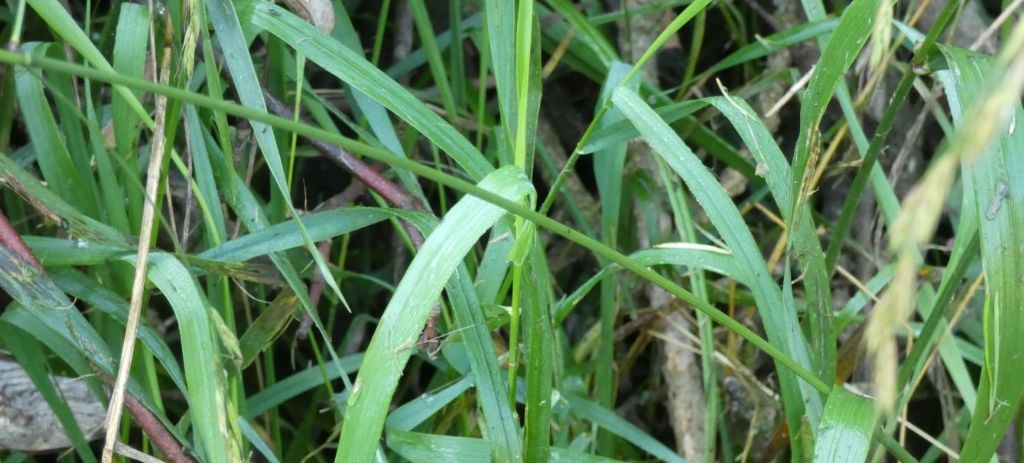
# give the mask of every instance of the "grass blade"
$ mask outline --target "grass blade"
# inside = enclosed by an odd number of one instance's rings
[[[386,425],[389,431],[393,430],[408,431],[412,430],[460,396],[464,392],[473,387],[472,377],[466,376],[438,391],[417,398],[404,404],[390,413],[386,421]]]
[[[769,340],[806,369],[811,367],[810,355],[795,313],[785,310],[780,289],[768,273],[767,266],[748,228],[722,186],[679,138],[635,92],[620,87],[612,97],[613,102],[634,124],[642,136],[682,179],[724,239],[751,284]],[[805,383],[798,383],[793,373],[778,365],[783,400],[790,429],[799,429],[805,409],[811,424],[816,426],[821,409],[821,400],[818,392]]]
[[[260,256],[279,252],[301,246],[305,240],[296,221],[287,221],[258,230],[198,254],[202,258],[221,261],[244,261]],[[384,210],[371,208],[347,208],[309,214],[299,219],[311,239],[318,241],[349,233],[386,220],[391,214]]]
[[[374,454],[389,404],[404,365],[414,349],[416,340],[445,282],[453,274],[462,258],[479,237],[503,215],[505,211],[472,197],[466,197],[457,204],[428,238],[408,269],[384,313],[366,352],[365,364],[373,367],[361,369],[348,400],[348,416],[358,416],[360,420],[346,422],[343,426],[336,461],[369,461]],[[521,172],[513,168],[503,168],[488,176],[479,186],[514,201],[520,201],[533,190]]]
[[[434,113],[405,89],[362,57],[328,37],[311,25],[299,19],[292,14],[268,2],[254,2],[252,14],[253,24],[276,36],[341,80],[362,92],[393,112],[414,127],[444,151],[475,180],[479,180],[493,169],[476,148],[471,144],[450,125]]]
[[[97,286],[95,282],[86,275],[73,269],[50,268],[49,271],[55,284],[68,294],[90,305],[94,308],[108,315],[122,325],[127,321],[128,303],[119,296],[104,288]],[[185,379],[177,359],[159,333],[147,326],[139,325],[138,337],[161,364],[169,377],[180,390],[185,391],[186,387]]]
[[[828,397],[817,434],[813,462],[837,462],[860,463],[867,459],[875,423],[876,417],[871,399],[851,392],[842,387],[836,387]]]
[[[836,27],[823,51],[810,82],[804,93],[806,97],[801,105],[800,120],[800,131],[793,160],[791,180],[795,197],[792,204],[791,220],[787,223],[791,229],[795,229],[795,221],[799,218],[801,205],[807,201],[810,191],[807,192],[809,177],[813,172],[807,168],[817,156],[820,135],[819,126],[827,106],[843,77],[863,47],[872,28],[878,6],[879,0],[855,0],[844,11]]]
[[[224,369],[221,362],[222,350],[215,339],[214,323],[211,319],[211,311],[188,269],[172,256],[161,252],[154,252],[149,257],[148,278],[159,288],[174,309],[180,335],[190,411],[197,435],[207,461],[212,462],[232,461],[231,455],[239,450],[238,443],[228,431],[226,408],[226,389],[221,380]],[[125,261],[134,262],[133,257]]]
[[[548,460],[550,453],[552,403],[552,375],[555,364],[560,363],[560,359],[556,357],[554,349],[554,334],[552,329],[550,299],[552,277],[547,269],[547,261],[543,246],[535,240],[532,247],[532,255],[526,260],[524,276],[525,284],[523,288],[526,313],[527,358],[524,447],[526,447],[524,461],[532,462]]]
[[[1019,254],[1024,245],[1024,191],[1015,187],[1024,174],[1024,164],[1019,153],[1024,153],[1024,133],[1013,128],[1024,117],[1024,112],[1019,102],[1020,88],[993,86],[992,78],[1001,77],[990,58],[949,47],[940,47],[951,69],[939,75],[945,84],[955,122],[960,126],[958,132],[966,130],[973,107],[995,101],[1009,112],[1009,126],[991,121],[989,129],[998,134],[994,142],[983,152],[961,161],[966,196],[973,195],[978,214],[982,261],[985,273],[986,289],[984,321],[985,339],[985,360],[978,393],[978,404],[972,416],[972,423],[961,456],[966,461],[981,461],[990,458],[1005,433],[1015,409],[1024,394],[1024,385],[1013,372],[1018,362],[1018,353],[1024,350],[1024,340],[1011,328],[1024,325],[1024,291],[1020,284],[1019,275],[1024,274],[1024,263]],[[977,146],[978,142],[970,140],[986,136],[973,131],[963,133],[965,146]],[[1018,56],[1010,55],[1015,71],[1019,73],[1024,61]],[[1018,24],[1015,31],[1019,44],[1024,35],[1024,27]],[[1000,93],[1015,92],[1013,98]]]
[[[410,461],[435,461],[441,459],[448,462],[464,463],[473,463],[485,461],[489,461],[491,454],[491,448],[487,441],[480,439],[429,434],[398,430],[393,430],[388,433],[388,446],[401,456]]]
[[[301,394],[321,385],[326,380],[335,380],[343,374],[349,374],[357,370],[363,359],[363,354],[355,354],[341,358],[337,365],[342,369],[327,369],[326,378],[320,366],[313,366],[285,378],[281,378],[274,384],[250,396],[246,400],[247,408],[245,412],[246,418],[253,419],[271,410],[285,402]]]
[[[461,338],[469,359],[477,394],[477,401],[482,412],[487,438],[491,443],[498,461],[516,461],[522,458],[521,439],[518,421],[508,397],[508,387],[501,370],[485,317],[472,280],[463,264],[458,270],[455,277],[448,280],[446,290]]]
[[[571,412],[630,442],[660,460],[668,462],[685,463],[686,461],[670,449],[666,447],[648,434],[618,416],[614,412],[595,403],[582,398],[571,395],[563,395],[564,399],[568,402]]]
[[[43,90],[43,84],[38,75],[27,69],[19,69],[15,77],[19,107],[21,111],[36,154],[36,159],[41,172],[49,187],[60,197],[88,216],[97,217],[95,206],[98,202],[98,197],[93,196],[94,191],[88,187],[68,150]],[[44,45],[34,47],[30,45],[25,46],[28,53],[46,53],[50,46]]]
[[[260,85],[254,70],[248,47],[232,3],[227,0],[213,0],[206,4],[228,67],[236,85],[235,89],[244,105],[263,111],[267,110]],[[271,127],[251,120],[255,137],[278,190],[284,198],[291,198],[291,189],[286,177],[274,132]],[[284,201],[288,213],[295,218],[306,248],[328,285],[347,307],[347,303],[335,279],[330,277],[330,271],[302,223],[297,220],[298,214],[290,200]]]
[[[833,310],[830,286],[830,274],[807,204],[803,204],[790,240],[794,251],[803,271],[803,284],[806,295],[811,350],[819,377],[827,382],[835,377],[836,347],[836,335],[833,325]],[[712,98],[711,102],[732,124],[763,170],[766,181],[785,223],[793,223],[792,210],[795,199],[791,187],[790,169],[782,152],[769,132],[751,107],[739,98],[726,95],[721,98]]]

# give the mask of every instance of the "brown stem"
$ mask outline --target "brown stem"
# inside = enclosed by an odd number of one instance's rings
[[[308,140],[323,154],[329,159],[350,172],[371,189],[379,194],[387,201],[398,208],[414,210],[423,210],[422,206],[419,201],[400,186],[392,182],[358,158],[336,146],[317,139]],[[274,113],[285,118],[294,119],[294,113],[290,108],[264,88],[263,93],[269,109]]]
[[[315,273],[309,286],[309,298],[312,307],[317,307],[325,286],[325,280],[321,272]],[[309,312],[303,312],[303,316],[299,326],[296,332],[296,337],[300,340],[305,340],[308,336],[308,332],[312,324],[313,320]],[[329,258],[330,250],[332,242],[330,238],[322,241],[318,245],[318,250],[325,261]]]
[[[151,442],[163,453],[167,461],[174,463],[194,463],[187,450],[166,430],[162,424],[148,409],[129,394],[125,396],[124,404],[135,421],[149,437]]]
[[[323,155],[351,173],[371,189],[382,196],[389,203],[396,208],[411,210],[423,210],[422,204],[402,187],[389,180],[372,167],[368,165],[358,158],[336,146],[318,139],[310,139],[310,141]],[[263,88],[263,94],[269,110],[279,116],[291,119],[295,118],[294,112],[284,103],[267,90]],[[403,221],[405,229],[417,250],[422,246],[423,236],[413,225]]]
[[[343,207],[351,203],[366,191],[366,185],[355,179],[345,190],[323,202],[317,207],[317,211],[331,210]],[[312,307],[317,307],[325,286],[325,281],[321,272],[316,272],[313,276],[309,288],[309,297]],[[308,336],[308,332],[314,320],[308,312],[303,312],[302,319],[296,333],[296,337],[300,340],[305,340]],[[329,255],[332,239],[325,239],[318,244],[318,250],[325,261],[329,260]]]
[[[136,424],[141,428],[170,463],[194,463],[189,450],[185,449],[152,412],[130,394],[125,394],[124,405],[132,416]],[[100,376],[109,387],[114,387],[114,380],[101,372]]]
[[[171,463],[194,463],[193,459],[189,456],[188,452],[147,408],[130,395],[126,394],[124,404],[136,422]],[[11,225],[2,210],[0,210],[0,243],[9,248],[42,272],[46,272],[40,263],[31,252]],[[105,375],[101,375],[110,387],[114,381]]]
[[[315,139],[309,139],[310,143],[329,159],[350,173],[396,208],[420,211],[425,210],[421,202],[402,187],[387,179],[375,169],[341,148],[326,142]],[[261,88],[262,92],[269,111],[284,118],[295,119],[295,112],[266,88]],[[424,242],[424,237],[414,225],[407,221],[403,221],[403,227],[406,231],[413,245],[417,250],[421,248]],[[305,325],[305,330],[296,334],[308,334],[308,324],[312,322],[306,314],[300,329]],[[322,281],[317,284],[318,279],[314,278],[310,290],[311,301],[315,286],[322,285]],[[437,312],[428,319],[428,326],[432,323],[436,323]],[[219,61],[223,59],[221,54],[215,51],[215,58]],[[322,295],[322,287],[318,290]]]

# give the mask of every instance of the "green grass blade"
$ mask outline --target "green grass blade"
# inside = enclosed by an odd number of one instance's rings
[[[476,388],[477,402],[482,412],[487,439],[490,441],[499,461],[517,461],[522,459],[521,439],[518,421],[508,397],[508,387],[501,370],[484,314],[471,278],[464,264],[458,268],[456,276],[447,281],[446,290],[456,322],[458,331],[466,350],[469,360]]]
[[[244,418],[239,418],[238,423],[240,430],[245,437],[259,453],[269,463],[280,463],[276,456],[263,440],[259,433],[255,430],[250,422]]]
[[[265,308],[238,341],[242,357],[241,368],[245,368],[255,359],[258,354],[270,346],[283,332],[291,320],[294,312],[299,306],[298,299],[288,291],[283,291]]]
[[[681,267],[689,267],[694,270],[705,270],[717,273],[747,285],[747,275],[739,270],[739,265],[728,250],[706,245],[691,243],[665,243],[649,249],[641,250],[629,255],[629,259],[639,265],[647,267],[666,265]],[[579,302],[583,300],[598,283],[620,267],[612,265],[601,270],[557,303],[553,311],[556,325],[560,325]]]
[[[648,434],[622,418],[618,416],[614,412],[595,403],[582,398],[571,395],[563,395],[564,399],[568,402],[571,413],[589,421],[622,438],[662,461],[669,462],[685,463],[687,461],[680,457],[673,451],[659,442]]]
[[[444,62],[439,49],[429,14],[423,0],[409,0],[408,4],[415,22],[417,31],[419,35],[421,44],[426,52],[430,70],[440,95],[441,101],[449,119],[455,118],[458,114]]]
[[[568,0],[548,0],[548,3],[554,11],[561,15],[577,33],[584,45],[591,50],[600,61],[601,67],[606,68],[610,66],[612,62],[618,59],[618,55],[613,45],[599,29],[593,25],[589,19],[581,13],[573,3]]]
[[[819,126],[827,106],[846,72],[858,56],[868,37],[872,27],[879,0],[855,0],[846,8],[822,53],[813,75],[804,93],[806,97],[802,102],[800,116],[800,131],[796,146],[792,168],[792,188],[796,196],[793,201],[790,228],[795,229],[794,222],[798,217],[801,205],[807,201],[810,192],[806,191],[809,174],[813,171],[808,169],[809,163],[819,148],[820,137]]]
[[[207,246],[215,246],[220,244],[228,237],[222,207],[210,207],[219,203],[219,194],[214,176],[213,169],[201,126],[201,122],[196,108],[191,105],[186,105],[183,110],[188,141],[196,184],[198,188],[196,194],[201,197],[201,202],[208,206],[203,210],[208,211],[209,218],[204,231],[207,241]],[[206,213],[203,220],[207,220]]]
[[[834,330],[832,298],[830,287],[830,275],[822,248],[812,221],[809,207],[804,203],[789,241],[802,268],[803,282],[807,304],[807,322],[809,326],[811,350],[818,376],[827,383],[835,376],[836,348],[836,334]],[[727,95],[721,98],[714,98],[710,101],[731,123],[757,161],[783,219],[787,223],[793,223],[791,215],[794,201],[789,165],[774,139],[751,107],[741,99]]]
[[[875,427],[876,417],[871,399],[851,392],[842,387],[836,387],[828,397],[817,434],[813,462],[836,462],[861,463],[866,460],[871,447],[872,433]]]
[[[120,73],[140,78],[144,77],[144,70],[148,41],[138,39],[149,35],[149,22],[148,7],[143,5],[127,3],[121,9],[117,25],[113,57],[113,68]],[[118,164],[125,166],[135,166],[137,162],[136,146],[141,130],[142,120],[132,105],[138,104],[138,95],[132,92],[133,98],[129,99],[118,93],[113,96],[111,102],[111,114],[117,155],[119,159]],[[131,222],[131,228],[137,230],[141,223],[143,195],[139,194],[126,195],[128,202],[127,208]],[[122,184],[137,178],[138,174],[133,169],[122,169],[115,170]]]
[[[612,247],[617,247],[619,239],[619,223],[622,210],[623,194],[623,171],[627,154],[627,141],[623,140],[593,154],[594,173],[601,205],[600,220],[602,242]],[[603,407],[614,409],[616,405],[615,390],[615,373],[612,367],[615,362],[615,326],[620,305],[619,296],[619,280],[614,274],[600,283],[600,338],[595,358],[594,398]],[[604,115],[597,123],[598,131],[625,118],[617,108],[606,109],[613,90],[623,84],[630,72],[630,65],[617,61],[613,61],[603,84],[596,116]],[[613,439],[598,434],[599,453],[610,457],[615,452]]]
[[[934,303],[930,308],[922,308],[922,314],[926,318],[911,351],[901,365],[899,373],[899,386],[902,392],[901,402],[907,403],[911,396],[906,388],[911,384],[913,379],[921,376],[926,366],[927,354],[946,330],[946,317],[949,307],[953,306],[954,294],[960,287],[969,267],[976,259],[979,253],[977,213],[969,211],[974,208],[974,198],[964,197],[961,222],[952,254],[944,272]],[[888,266],[888,279],[892,278],[892,266]],[[973,405],[966,401],[968,396],[964,395],[966,404],[973,410]]]
[[[945,341],[938,346],[939,355],[948,374],[964,404],[967,413],[973,413],[977,403],[977,390],[973,374],[968,371],[964,354],[955,342]],[[935,291],[929,286],[923,286],[918,292],[918,306],[923,316],[928,317],[935,308],[942,308],[938,303]],[[945,333],[949,328],[944,316],[937,328],[940,333]]]
[[[43,266],[48,268],[57,267],[88,266],[97,265],[114,260],[134,252],[131,248],[100,244],[83,239],[71,240],[55,238],[32,236],[25,236],[23,239]]]
[[[44,185],[5,154],[0,151],[0,178],[8,188],[13,190],[42,213],[66,230],[73,236],[97,243],[121,247],[131,247],[129,241],[120,233],[111,227],[83,214]]]
[[[769,273],[763,257],[743,219],[722,186],[696,156],[636,93],[620,87],[612,98],[616,106],[634,123],[641,135],[684,181],[692,194],[726,242],[750,282],[769,340],[805,368],[811,368],[810,354],[795,313],[784,309],[781,291]],[[799,429],[805,410],[811,424],[816,427],[821,409],[821,400],[818,392],[805,383],[798,383],[793,373],[778,365],[783,400],[790,429]]]
[[[392,430],[411,431],[468,390],[473,387],[472,377],[466,376],[441,389],[419,397],[402,405],[389,414],[386,423],[389,432]]]
[[[159,288],[174,309],[181,341],[190,413],[206,461],[213,463],[231,461],[239,455],[232,456],[232,449],[238,450],[238,443],[230,443],[232,436],[228,431],[227,416],[225,405],[227,391],[221,379],[224,370],[221,362],[222,350],[215,339],[214,324],[211,318],[211,309],[202,296],[188,269],[169,254],[157,252],[150,255],[149,260],[148,278]],[[134,258],[124,259],[131,262]]]
[[[643,265],[650,266],[661,265],[684,266],[709,271],[723,275],[747,285],[751,284],[748,272],[742,270],[734,255],[728,250],[708,245],[692,243],[662,243],[650,249],[638,251],[630,255],[630,258]]]
[[[79,170],[72,158],[43,91],[43,83],[33,71],[26,69],[18,69],[15,74],[19,108],[23,116],[29,137],[32,142],[39,168],[49,187],[60,197],[88,216],[97,217],[96,203]],[[30,53],[45,53],[50,47],[44,45],[36,47],[25,46]],[[69,121],[70,125],[77,121]]]
[[[301,20],[290,13],[268,2],[254,2],[252,16],[253,24],[278,37],[324,69],[381,104],[414,127],[448,154],[473,179],[478,180],[494,169],[471,144],[450,125],[434,113],[405,89],[362,57],[328,37],[308,23]]]
[[[503,210],[474,197],[466,197],[452,208],[438,227],[427,239],[420,251],[413,260],[384,313],[366,352],[365,364],[372,367],[361,369],[348,400],[348,416],[358,416],[360,420],[346,422],[343,426],[336,461],[369,461],[375,452],[387,410],[402,370],[414,348],[416,340],[444,284],[456,269],[462,258],[480,236],[504,214]],[[503,168],[488,176],[479,186],[514,201],[520,201],[533,190],[521,172],[513,168]]]
[[[303,245],[305,239],[295,221],[287,221],[264,228],[245,235],[198,254],[202,258],[221,261],[241,261],[294,248]],[[391,215],[384,210],[371,208],[347,208],[315,213],[304,216],[300,219],[310,238],[319,241],[352,232],[386,220]]]
[[[507,149],[511,152],[514,138],[512,127],[517,115],[516,95],[515,66],[516,60],[515,55],[516,11],[514,2],[495,0],[484,0],[484,29],[488,35],[487,43],[489,47],[490,65],[494,77],[500,116],[504,133],[503,141],[508,144]]]
[[[387,440],[390,448],[407,460],[415,462],[442,461],[457,463],[472,463],[489,461],[491,454],[490,444],[486,440],[466,437],[459,437],[429,434],[399,430],[389,430]]]
[[[524,461],[533,462],[541,462],[549,459],[550,451],[552,404],[552,374],[555,364],[559,362],[554,351],[554,334],[551,321],[551,309],[549,299],[553,277],[549,272],[543,246],[534,239],[531,256],[527,259],[524,270],[524,303],[526,318],[525,328],[527,343],[526,355],[527,359],[524,443],[525,450]]]
[[[363,354],[355,354],[341,358],[337,365],[342,369],[327,369],[326,379],[320,366],[313,366],[285,378],[281,378],[274,384],[250,396],[246,400],[247,407],[245,413],[246,418],[253,419],[267,412],[305,392],[322,385],[325,380],[334,380],[340,377],[342,373],[348,374],[357,370],[363,359]]]
[[[206,5],[228,67],[235,84],[235,90],[244,105],[266,112],[266,105],[262,93],[262,88],[256,75],[248,49],[248,43],[244,36],[232,3],[228,0],[212,0]],[[286,177],[276,138],[271,127],[254,121],[250,121],[256,139],[278,191],[286,198],[285,205],[290,215],[297,219],[298,215],[290,199],[291,189]],[[347,303],[335,279],[331,277],[327,265],[301,222],[296,220],[307,250],[312,257],[327,284],[347,307]]]
[[[50,268],[49,272],[55,284],[68,294],[90,305],[97,310],[108,315],[122,325],[126,322],[128,311],[128,302],[108,289],[97,285],[95,280],[74,269]],[[177,359],[160,334],[148,326],[140,325],[138,329],[138,337],[160,363],[174,384],[182,391],[186,391],[186,385],[182,371]]]
[[[1024,162],[1020,155],[1024,150],[1024,133],[1013,128],[1019,121],[1024,120],[1024,112],[1018,100],[1007,105],[1012,114],[1008,126],[991,127],[999,137],[983,152],[962,162],[965,196],[973,196],[978,215],[982,260],[986,278],[986,291],[984,321],[985,339],[985,360],[979,388],[978,402],[961,456],[966,461],[982,461],[991,457],[1003,436],[1024,392],[1024,384],[1014,372],[1018,363],[1018,355],[1024,348],[1024,339],[1015,332],[1015,327],[1024,326],[1024,293],[1018,277],[1024,273],[1024,262],[1019,255],[1024,246],[1024,191],[1017,187],[1024,173]],[[944,83],[955,123],[963,128],[968,108],[991,97],[993,62],[990,58],[950,47],[940,47],[950,68],[939,76]]]
[[[783,31],[764,37],[745,46],[719,61],[702,73],[702,76],[709,76],[719,73],[724,70],[767,56],[774,52],[802,42],[831,32],[839,21],[835,19],[827,19],[805,23]]]
[[[629,120],[620,119],[610,122],[603,126],[601,130],[593,135],[590,139],[580,150],[582,154],[594,153],[620,143],[627,142],[639,135]],[[655,108],[656,112],[668,123],[671,124],[684,118],[707,106],[706,100],[688,100],[676,103],[672,103]]]
[[[492,229],[491,236],[477,270],[475,284],[478,298],[487,303],[495,303],[497,297],[508,270],[509,264],[508,256],[514,243],[511,231],[512,227],[512,218],[507,218],[498,222]]]

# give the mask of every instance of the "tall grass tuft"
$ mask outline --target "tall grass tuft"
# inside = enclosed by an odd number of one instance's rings
[[[0,360],[20,372],[0,380],[0,461],[335,461],[876,461],[1019,460],[1021,382],[1017,377],[1024,322],[1024,136],[1017,126],[1024,117],[1024,27],[1016,1],[715,2],[704,0],[390,2],[174,0],[77,4],[52,0],[12,0],[0,11],[0,288]],[[68,377],[84,386],[85,398],[69,392]],[[104,405],[105,420],[86,416]]]

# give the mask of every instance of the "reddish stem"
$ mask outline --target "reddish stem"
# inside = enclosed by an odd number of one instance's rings
[[[167,458],[171,463],[193,463],[194,461],[181,445],[149,410],[130,395],[126,395],[125,404],[135,421],[150,438],[157,447]],[[30,263],[42,272],[46,272],[40,263],[31,252],[19,235],[10,224],[4,213],[0,209],[0,243],[14,251],[17,255]],[[114,382],[102,374],[104,380],[110,385]]]
[[[29,249],[18,233],[11,225],[2,210],[0,210],[0,243],[8,247],[18,255],[32,264],[45,274],[43,267]]]
[[[308,140],[325,156],[352,174],[372,190],[379,194],[389,203],[393,206],[401,209],[422,211],[423,207],[419,200],[410,194],[402,187],[389,180],[372,167],[350,153],[332,144],[315,139]],[[295,119],[294,113],[288,106],[267,90],[263,88],[263,94],[270,111],[284,118]],[[404,226],[415,248],[419,249],[423,242],[423,235],[411,224],[404,221]]]
[[[152,412],[130,394],[125,394],[124,404],[136,423],[149,437],[153,443],[170,463],[195,463],[194,459],[190,456],[190,452],[181,445],[178,441],[163,425]],[[104,373],[99,374],[108,387],[113,387],[114,381]]]
[[[167,460],[172,463],[194,463],[187,450],[166,430],[162,424],[148,409],[129,394],[126,394],[124,404],[136,422],[149,437],[151,442],[163,453]]]

